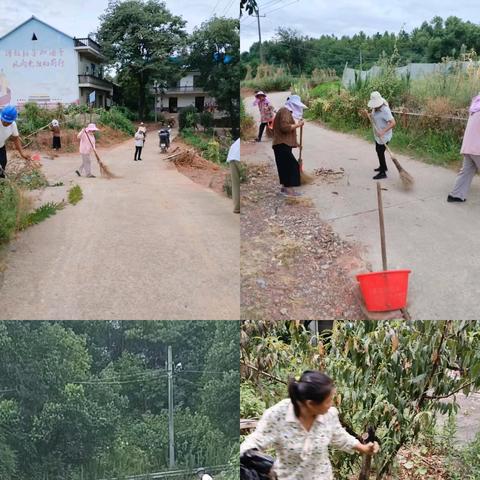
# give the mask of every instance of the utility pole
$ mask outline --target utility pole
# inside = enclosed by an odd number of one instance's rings
[[[258,27],[259,43],[259,49],[260,63],[263,64],[264,64],[263,52],[262,47],[261,31],[260,18],[259,9],[257,6],[256,13]],[[265,17],[265,15],[261,16],[264,17]]]
[[[174,435],[174,424],[173,403],[174,399],[173,394],[173,368],[172,351],[172,347],[168,345],[168,358],[167,362],[168,382],[168,406],[169,428],[169,468],[173,469],[175,465]]]

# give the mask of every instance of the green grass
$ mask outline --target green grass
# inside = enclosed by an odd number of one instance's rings
[[[42,188],[48,186],[48,182],[44,174],[39,170],[35,169],[21,175],[16,181],[20,187],[29,190],[33,190]]]
[[[340,87],[340,81],[330,81],[332,82],[328,82],[320,84],[313,88],[310,92],[310,97],[313,98],[317,98],[321,97],[326,96],[331,92],[334,91],[338,91]]]
[[[225,164],[228,153],[228,149],[226,147],[219,143],[218,139],[212,139],[214,138],[197,131],[196,132],[191,129],[186,128],[181,131],[181,138],[188,144],[192,146],[199,151],[204,158],[218,164]]]
[[[17,187],[11,182],[3,180],[0,183],[0,243],[8,242],[15,231],[17,226],[17,221],[19,213],[20,193]]]
[[[83,197],[83,193],[80,186],[78,185],[74,185],[68,192],[68,202],[73,205],[76,205]]]
[[[35,209],[34,211],[26,215],[21,221],[19,226],[19,230],[23,230],[33,225],[38,224],[53,215],[59,210],[63,209],[65,205],[63,202],[48,202]]]

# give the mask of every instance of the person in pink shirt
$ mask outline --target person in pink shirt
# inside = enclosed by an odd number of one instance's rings
[[[474,176],[480,169],[480,94],[473,98],[469,111],[469,116],[462,143],[461,152],[463,155],[463,165],[457,176],[453,190],[447,197],[447,202],[465,202]]]
[[[90,155],[95,148],[95,139],[94,132],[99,130],[94,123],[90,123],[87,127],[81,130],[77,137],[80,141],[79,151],[82,157],[82,163],[79,169],[75,171],[78,176],[82,176],[81,175],[82,170],[86,177],[91,178],[96,178],[91,172],[91,162]]]

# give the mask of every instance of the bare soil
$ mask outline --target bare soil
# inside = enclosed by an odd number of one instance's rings
[[[224,187],[225,179],[229,173],[228,169],[205,159],[199,155],[197,154],[187,157],[181,157],[177,159],[172,159],[178,171],[192,180],[196,183],[211,189],[217,193],[225,196]],[[172,144],[173,148],[178,147],[183,150],[192,150],[192,148],[177,137]]]
[[[357,288],[352,279],[350,272],[359,268],[362,262],[354,246],[343,240],[335,234],[330,226],[322,221],[308,197],[288,198],[279,195],[278,179],[272,165],[248,165],[248,181],[242,185],[241,246],[241,275],[242,319],[280,320],[285,319],[294,320],[345,319],[358,320],[365,319],[357,293]],[[252,147],[246,144],[245,151],[250,151]]]

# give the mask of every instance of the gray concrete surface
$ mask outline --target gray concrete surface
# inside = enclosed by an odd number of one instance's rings
[[[389,161],[388,179],[382,181],[385,217],[387,252],[389,269],[411,269],[408,309],[413,319],[480,319],[479,287],[476,276],[480,270],[480,184],[478,177],[474,180],[468,201],[464,204],[448,204],[446,198],[454,183],[456,172],[445,168],[430,165],[402,155],[396,155],[404,168],[414,176],[416,183],[412,192],[403,190],[395,166]],[[304,193],[313,199],[323,219],[332,224],[336,232],[346,239],[358,243],[366,261],[371,263],[373,270],[381,270],[381,256],[375,181],[371,180],[378,162],[373,142],[368,142],[354,136],[329,130],[308,122],[304,132],[304,167],[307,172],[318,168],[345,169],[345,175],[341,180],[330,184],[319,182],[303,187]],[[270,141],[264,140],[254,155],[249,155],[250,161],[274,161]],[[277,93],[269,95],[276,109],[281,107],[287,93]],[[252,105],[253,98],[247,98],[245,107],[258,119],[257,109]]]
[[[108,150],[100,151],[101,157],[120,178],[115,180],[78,178],[73,172],[80,164],[79,155],[65,155],[53,160],[43,160],[44,168],[51,182],[77,183],[82,187],[84,198],[75,206],[70,206],[53,217],[21,233],[11,245],[4,261],[6,268],[0,276],[0,319],[239,319],[239,217],[233,214],[231,200],[193,182],[162,159],[156,135],[152,132],[147,139],[142,162],[133,162],[134,147],[132,140]],[[99,175],[97,163],[93,159],[93,173]],[[45,198],[51,199],[51,189],[46,189]]]

